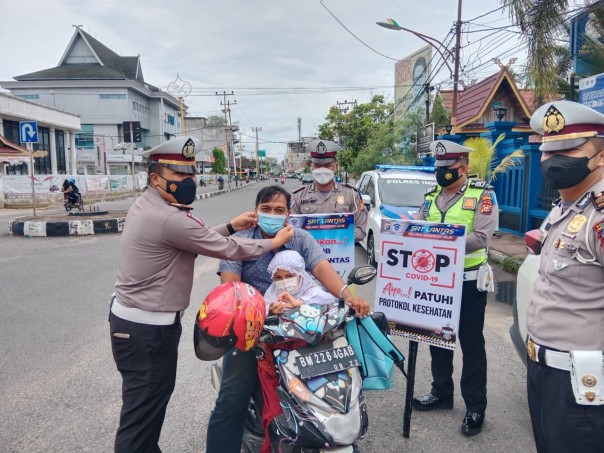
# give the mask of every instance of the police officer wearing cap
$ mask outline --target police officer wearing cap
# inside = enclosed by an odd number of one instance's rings
[[[362,241],[366,234],[367,212],[356,189],[352,185],[336,183],[335,178],[335,173],[337,166],[336,155],[341,149],[336,143],[325,140],[315,140],[306,145],[306,151],[310,150],[311,162],[311,169],[315,183],[299,188],[293,192],[291,214],[317,214],[354,213],[355,237],[355,242]]]
[[[543,229],[541,258],[538,278],[535,283],[527,312],[528,345],[527,391],[533,429],[538,452],[595,452],[604,450],[604,376],[603,367],[604,331],[604,116],[586,106],[568,101],[556,101],[540,107],[531,117],[531,127],[543,137],[541,167],[543,179],[559,191],[560,199],[552,210]]]
[[[244,259],[257,257],[281,246],[293,237],[292,227],[284,229],[272,239],[255,240],[229,236],[235,232],[256,225],[256,215],[252,213],[241,214],[229,223],[210,229],[205,226],[204,222],[193,214],[190,205],[195,199],[195,153],[202,148],[200,141],[194,137],[184,136],[165,142],[143,154],[150,158],[148,188],[129,209],[120,243],[116,282],[111,300],[109,320],[113,356],[118,370],[122,376],[122,408],[115,443],[115,452],[160,452],[158,443],[167,405],[175,385],[178,346],[181,334],[180,316],[188,306],[193,282],[194,264],[197,255],[226,259]]]
[[[430,149],[435,153],[436,178],[438,185],[428,190],[417,220],[466,225],[466,246],[464,262],[464,276],[459,328],[459,340],[463,356],[463,364],[460,387],[467,410],[461,425],[461,433],[469,436],[478,434],[482,429],[487,403],[486,395],[487,365],[483,328],[488,285],[479,278],[479,272],[488,274],[492,282],[491,270],[487,262],[487,249],[497,224],[498,211],[492,187],[482,181],[468,178],[468,155],[471,149],[446,140],[439,140],[431,143]],[[432,375],[433,379],[431,392],[413,400],[413,407],[418,410],[452,409],[454,385],[452,377],[453,371],[453,350],[430,346]]]

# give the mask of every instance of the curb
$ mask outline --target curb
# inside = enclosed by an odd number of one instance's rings
[[[28,237],[49,237],[82,236],[100,234],[115,234],[123,232],[126,217],[108,217],[90,220],[48,221],[30,221],[20,220],[28,217],[19,217],[9,221],[9,235]],[[240,190],[249,185],[199,194],[194,199],[198,200],[212,197],[233,191]]]
[[[517,258],[510,256],[506,255],[499,251],[490,249],[488,251],[488,260],[500,266],[501,266],[507,261],[512,260],[513,263],[512,268],[515,268],[515,270],[511,269],[505,269],[510,272],[517,273],[517,270],[520,266],[523,263],[524,259]]]
[[[125,222],[125,217],[120,217],[116,218],[102,218],[91,220],[50,221],[21,221],[17,218],[9,221],[9,234],[14,236],[43,237],[80,236],[99,234],[113,234],[122,232]]]

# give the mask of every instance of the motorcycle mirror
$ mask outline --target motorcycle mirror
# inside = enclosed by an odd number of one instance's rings
[[[348,285],[352,284],[361,285],[365,284],[371,281],[377,274],[377,270],[371,265],[364,265],[353,268],[349,274],[347,282]]]

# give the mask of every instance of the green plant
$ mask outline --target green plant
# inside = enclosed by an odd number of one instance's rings
[[[518,260],[514,258],[510,257],[505,257],[499,264],[501,268],[505,271],[510,273],[517,274],[519,268],[521,264],[522,263]]]
[[[490,183],[496,180],[499,175],[504,174],[517,163],[513,162],[515,158],[525,156],[521,150],[517,150],[507,156],[499,162],[494,158],[496,148],[499,143],[505,138],[505,134],[500,134],[493,144],[488,139],[480,137],[469,138],[464,142],[464,146],[472,149],[469,155],[469,166],[468,170],[469,174],[473,175],[486,182]]]

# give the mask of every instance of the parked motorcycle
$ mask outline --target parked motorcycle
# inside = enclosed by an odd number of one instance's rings
[[[78,210],[83,212],[84,210],[84,205],[83,198],[81,194],[77,194],[77,201],[71,199],[67,193],[64,193],[64,205],[65,209],[69,212],[73,209],[78,209]]]
[[[206,187],[207,185],[205,181],[202,176],[202,178],[200,178],[199,183],[200,187]]]
[[[350,453],[358,451],[355,442],[366,435],[368,424],[367,411],[359,368],[360,362],[344,334],[346,322],[352,318],[348,307],[342,298],[332,305],[306,304],[287,311],[280,315],[267,317],[259,344],[256,348],[265,404],[272,398],[274,409],[275,396],[266,382],[276,384],[276,397],[283,412],[271,421],[268,429],[272,451],[282,453],[311,453],[326,452]],[[261,411],[251,401],[245,423],[242,452],[257,453],[263,444],[265,433],[262,423]],[[372,280],[376,274],[374,267],[365,265],[357,267],[351,271],[347,284],[364,284]],[[218,392],[220,385],[221,371],[218,363],[212,366],[212,385]]]

